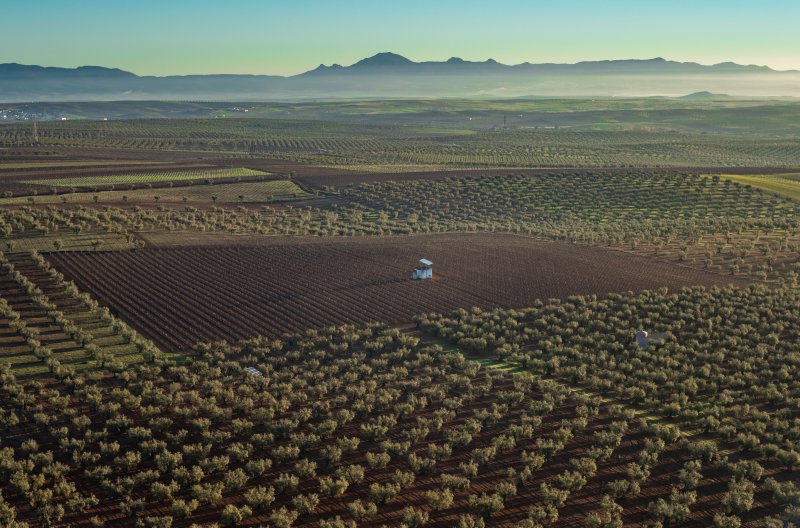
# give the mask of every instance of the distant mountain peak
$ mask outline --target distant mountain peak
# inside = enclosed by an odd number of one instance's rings
[[[352,66],[394,66],[415,64],[414,62],[407,58],[391,52],[382,52],[359,61]]]
[[[16,63],[5,63],[0,65],[0,76],[9,77],[40,77],[44,78],[53,77],[67,77],[78,78],[82,77],[105,78],[131,78],[136,77],[135,74],[116,68],[110,68],[98,66],[82,66],[75,68],[51,67],[46,67],[35,65],[27,65]]]
[[[158,100],[181,98],[201,100],[292,99],[303,98],[464,95],[494,96],[562,93],[565,89],[575,94],[598,95],[637,94],[690,94],[685,98],[699,100],[723,97],[719,93],[780,95],[797,94],[799,71],[776,71],[764,66],[743,65],[727,62],[711,65],[669,60],[663,58],[600,60],[571,63],[525,63],[507,65],[490,58],[482,61],[451,57],[444,61],[414,61],[393,52],[381,52],[350,65],[321,65],[307,72],[290,76],[244,75],[197,75],[139,76],[119,69],[91,66],[64,68],[14,64],[0,64],[0,99],[4,102],[40,100],[116,100],[125,99]]]
[[[715,99],[728,98],[729,96],[725,94],[716,94],[709,91],[700,91],[678,97],[679,99],[690,100],[711,100]]]

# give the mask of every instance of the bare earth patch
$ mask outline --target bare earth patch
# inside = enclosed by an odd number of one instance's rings
[[[227,237],[226,245],[147,249],[122,252],[52,254],[48,257],[58,269],[166,350],[186,350],[198,341],[243,338],[259,334],[274,335],[337,324],[376,321],[392,324],[408,323],[416,313],[476,306],[484,308],[529,306],[538,299],[650,289],[704,285],[747,284],[742,280],[602,249],[508,235],[482,234],[452,234],[405,237],[321,238]],[[433,260],[434,280],[412,282],[410,275],[419,258]]]

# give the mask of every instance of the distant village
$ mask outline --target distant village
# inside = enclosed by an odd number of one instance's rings
[[[18,107],[0,107],[0,123],[4,123],[26,121],[58,121],[67,120],[68,118],[62,114],[58,113],[38,111],[34,112]]]

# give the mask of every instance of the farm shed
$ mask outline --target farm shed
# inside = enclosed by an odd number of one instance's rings
[[[637,344],[639,348],[644,349],[648,348],[649,344],[648,332],[640,329],[636,331],[635,335],[635,339]]]
[[[640,329],[635,332],[635,340],[639,348],[644,349],[648,348],[652,344],[663,344],[667,337],[667,334],[663,332],[650,332]]]
[[[413,270],[412,275],[412,280],[423,280],[432,278],[432,266],[433,262],[427,259],[423,258],[419,260],[419,266]]]

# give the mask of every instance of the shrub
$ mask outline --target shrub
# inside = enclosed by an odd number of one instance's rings
[[[334,519],[326,519],[320,520],[319,524],[319,528],[357,528],[357,524],[351,520],[343,520],[337,515]]]
[[[470,495],[468,499],[469,508],[475,512],[479,516],[483,519],[487,519],[494,513],[500,511],[504,508],[504,503],[502,497],[496,494],[489,495],[487,494],[483,494],[479,495]]]
[[[391,501],[396,498],[400,491],[400,485],[389,483],[384,484],[372,483],[369,488],[369,496],[378,504],[384,504]]]
[[[344,495],[349,486],[348,481],[342,478],[334,479],[328,476],[319,478],[319,487],[320,491],[323,495],[336,497]]]
[[[252,515],[251,509],[247,506],[238,507],[232,504],[229,504],[224,507],[220,520],[224,526],[231,526],[229,527],[237,526]]]
[[[301,495],[297,495],[292,498],[292,505],[300,515],[307,515],[313,513],[319,504],[319,495],[315,494]]]
[[[443,510],[448,508],[453,504],[454,498],[453,492],[449,489],[446,488],[440,491],[433,490],[426,492],[425,496],[428,503],[435,510]]]
[[[244,497],[247,504],[252,508],[260,510],[268,508],[275,501],[275,490],[271,487],[267,488],[263,486],[257,486],[246,491]]]
[[[296,511],[290,510],[285,507],[281,507],[279,510],[273,511],[270,517],[271,524],[276,528],[291,528],[299,516]]]
[[[368,465],[372,468],[383,468],[387,466],[391,461],[391,457],[388,453],[384,452],[376,453],[367,452],[365,456]]]
[[[747,480],[730,481],[728,493],[722,498],[722,504],[728,513],[740,514],[750,511],[754,502],[754,498],[755,484]]]
[[[485,522],[483,518],[470,515],[462,515],[459,520],[458,528],[485,528]]]
[[[713,519],[714,525],[715,528],[741,528],[741,521],[739,517],[730,515],[726,515],[722,513],[716,513]]]
[[[366,501],[358,500],[348,503],[348,509],[354,518],[359,519],[370,517],[376,515],[378,510],[377,506],[374,502]]]
[[[171,509],[174,517],[182,518],[191,516],[194,512],[199,506],[198,500],[192,499],[188,501],[181,499],[177,499],[173,501]]]
[[[411,507],[406,507],[402,512],[402,516],[403,524],[409,528],[419,528],[425,525],[429,521],[429,516],[427,512]]]

